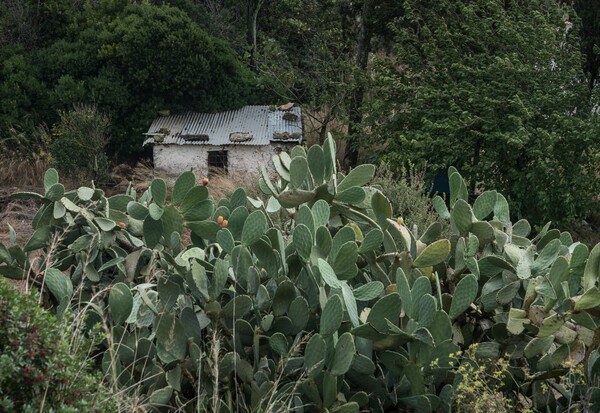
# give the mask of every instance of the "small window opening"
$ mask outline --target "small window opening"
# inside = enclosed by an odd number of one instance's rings
[[[227,151],[222,150],[220,151],[208,151],[208,165],[209,173],[214,173],[218,174],[219,173],[223,174],[228,172],[228,156]]]

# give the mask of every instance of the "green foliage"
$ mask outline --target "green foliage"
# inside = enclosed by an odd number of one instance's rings
[[[593,109],[597,101],[591,98],[583,74],[577,27],[569,31],[564,22],[575,13],[558,2],[541,0],[527,3],[480,0],[480,1],[404,2],[404,17],[396,23],[395,52],[392,57],[378,60],[370,93],[372,97],[366,126],[371,133],[364,137],[366,144],[381,145],[380,157],[396,165],[427,163],[429,169],[435,172],[453,165],[467,177],[471,190],[492,188],[501,191],[511,203],[515,217],[525,216],[541,225],[547,220],[565,222],[584,217],[598,210],[597,195],[600,191],[597,175],[598,155],[598,118]]]
[[[15,141],[12,130],[30,135],[34,129],[43,119],[47,109],[45,105],[47,92],[43,82],[39,68],[34,65],[34,57],[18,45],[0,47],[0,109],[0,145],[3,155],[12,155],[15,151],[23,152],[32,151],[33,141],[23,143]]]
[[[104,150],[108,139],[108,130],[110,126],[110,121],[108,117],[98,111],[95,107],[80,105],[67,112],[60,112],[60,121],[51,129],[52,141],[50,148],[53,165],[63,174],[79,181],[95,180],[101,182],[106,180],[108,172],[108,160]]]
[[[33,43],[27,50],[20,44],[3,45],[0,40],[0,55],[2,62],[0,69],[0,130],[4,136],[10,127],[16,127],[31,134],[40,123],[51,125],[58,121],[57,112],[69,110],[75,105],[93,105],[112,119],[111,136],[108,149],[113,153],[132,154],[141,153],[142,134],[160,110],[216,111],[237,108],[254,101],[255,76],[242,65],[226,43],[210,36],[182,10],[167,5],[135,4],[105,0],[79,8],[60,0],[35,5],[40,15],[44,15],[47,22],[55,22],[61,29],[44,27],[45,40]],[[0,33],[8,31],[0,18]],[[38,23],[32,30],[42,29]]]
[[[427,229],[433,224],[437,222],[441,222],[439,215],[433,210],[428,194],[431,188],[428,188],[425,177],[425,171],[414,168],[403,168],[399,171],[393,172],[389,163],[384,162],[378,166],[376,177],[376,183],[386,195],[392,204],[394,217],[402,218],[405,225],[415,233],[419,233]]]
[[[223,42],[209,36],[181,10],[172,7],[141,4],[127,6],[116,19],[99,28],[101,41],[99,45],[99,66],[114,70],[130,98],[125,109],[115,114],[115,124],[126,124],[129,128],[117,132],[116,141],[119,146],[132,151],[139,150],[142,132],[159,110],[169,109],[174,112],[182,109],[209,112],[240,107],[249,102],[253,81],[251,73],[239,63],[228,46]],[[131,135],[137,128],[139,139],[131,139]],[[106,105],[112,105],[111,96],[105,96]]]
[[[101,384],[100,376],[92,372],[88,351],[93,350],[92,342],[76,332],[71,338],[69,334],[73,327],[69,327],[65,321],[60,322],[38,305],[38,293],[25,294],[16,290],[4,280],[0,279],[0,370],[0,409],[4,412],[25,412],[52,411],[65,413],[82,411],[93,412],[118,412],[118,407],[115,401]]]
[[[102,320],[108,331],[102,357],[102,370],[111,384],[139,395],[144,403],[158,410],[168,407],[185,411],[375,411],[450,411],[468,382],[459,366],[471,365],[472,355],[458,352],[476,344],[476,356],[485,359],[505,358],[510,375],[488,383],[514,406],[539,411],[597,408],[600,398],[599,368],[600,325],[600,246],[591,251],[564,233],[544,227],[534,238],[526,220],[511,223],[508,201],[496,191],[484,192],[470,205],[466,184],[455,168],[450,168],[450,208],[438,197],[433,200],[448,226],[449,239],[440,239],[441,225],[435,222],[419,237],[393,218],[392,204],[379,189],[371,185],[376,169],[369,164],[344,174],[337,171],[335,141],[330,137],[318,149],[323,163],[312,162],[303,147],[273,158],[279,177],[274,183],[265,171],[259,186],[269,200],[252,199],[242,189],[216,203],[186,172],[178,179],[171,193],[162,180],[155,180],[143,194],[130,190],[108,198],[100,190],[85,187],[65,192],[54,169],[46,172],[44,194],[18,194],[38,199],[43,205],[33,223],[36,231],[24,248],[0,246],[0,273],[14,278],[41,271],[51,275],[68,274],[45,284],[59,315],[67,308],[85,313],[90,324]],[[272,218],[283,206],[292,218],[282,226],[274,225]],[[181,243],[185,227],[191,232],[189,246]],[[570,374],[577,371],[577,386]],[[560,391],[541,391],[548,386]]]
[[[598,48],[600,45],[600,32],[599,28],[600,16],[600,4],[591,0],[582,0],[573,3],[573,6],[577,13],[581,21],[581,49],[585,59],[585,70],[588,77],[588,84],[591,92],[593,90],[597,80],[600,75],[600,55]]]

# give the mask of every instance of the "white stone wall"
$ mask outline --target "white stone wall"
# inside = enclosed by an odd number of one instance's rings
[[[222,149],[228,151],[228,170],[231,175],[244,174],[260,174],[259,168],[260,164],[264,165],[270,173],[275,172],[271,160],[278,147],[287,151],[291,150],[291,145],[280,144],[266,146],[232,145],[222,147],[205,145],[154,145],[153,150],[154,164],[155,168],[165,171],[168,175],[176,176],[185,171],[192,170],[199,179],[208,175],[208,152]]]

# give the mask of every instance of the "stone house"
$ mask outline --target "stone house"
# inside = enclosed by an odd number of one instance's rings
[[[273,169],[271,160],[273,155],[283,151],[289,151],[293,146],[302,142],[303,135],[301,109],[289,104],[282,106],[246,106],[237,110],[215,113],[203,113],[191,112],[175,115],[160,116],[154,120],[147,133],[143,145],[153,145],[154,168],[165,171],[169,175],[175,176],[190,169],[199,177],[207,176],[214,173],[239,174],[259,174],[259,165],[263,164],[270,173]]]

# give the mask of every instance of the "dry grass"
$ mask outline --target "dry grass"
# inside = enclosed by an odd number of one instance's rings
[[[139,194],[147,189],[154,178],[162,178],[172,187],[177,177],[169,175],[165,171],[153,168],[150,163],[144,163],[140,162],[133,169],[123,165],[116,167],[111,174],[111,178],[116,184],[109,188],[105,188],[108,192],[119,193],[123,193],[131,182],[132,185]],[[208,175],[209,180],[208,189],[210,194],[216,203],[222,198],[231,195],[237,188],[242,187],[247,191],[248,195],[254,197],[258,196],[258,176],[251,174],[232,173],[226,174],[217,171],[213,171]],[[196,173],[197,184],[201,184],[202,180],[205,176]]]
[[[246,174],[236,173],[230,174],[214,173],[209,176],[209,183],[208,185],[209,193],[217,203],[221,198],[229,196],[238,188],[244,188],[249,196],[254,197],[258,197],[258,181],[259,177],[253,174]]]
[[[49,167],[49,161],[40,157],[33,159],[14,159],[2,158],[0,164],[0,242],[7,244],[9,240],[9,229],[7,224],[10,224],[15,230],[17,234],[17,243],[21,245],[30,237],[33,232],[31,222],[39,207],[37,203],[33,201],[13,201],[9,198],[11,194],[18,191],[25,191],[42,192],[43,184],[43,179],[45,172]]]
[[[21,246],[24,246],[26,242],[34,232],[31,224],[32,220],[38,209],[38,205],[34,202],[30,201],[14,201],[7,204],[0,214],[0,242],[6,246],[10,245],[10,235],[9,224],[16,231],[16,243]],[[18,280],[6,279],[11,284],[18,290],[23,292],[27,290],[27,280]]]
[[[32,160],[28,159],[8,159],[4,158],[0,164],[0,181],[3,187],[13,187],[21,189],[36,187],[40,187],[42,185],[44,173],[49,167],[49,163],[46,159],[38,158]]]
[[[33,234],[33,228],[31,224],[33,218],[38,211],[39,205],[32,201],[11,201],[0,214],[0,242],[6,245],[9,241],[10,234],[8,225],[11,225],[14,229],[17,235],[16,243],[22,246],[26,240]]]
[[[3,157],[0,163],[0,180],[1,184],[0,191],[0,242],[6,246],[10,245],[11,239],[9,225],[13,228],[16,234],[16,244],[23,246],[34,232],[31,223],[39,207],[35,201],[12,201],[9,196],[16,191],[39,191],[43,186],[43,177],[46,170],[49,166],[47,159],[36,157],[32,159],[9,158]],[[27,287],[27,280],[7,280],[20,291],[25,291]]]

